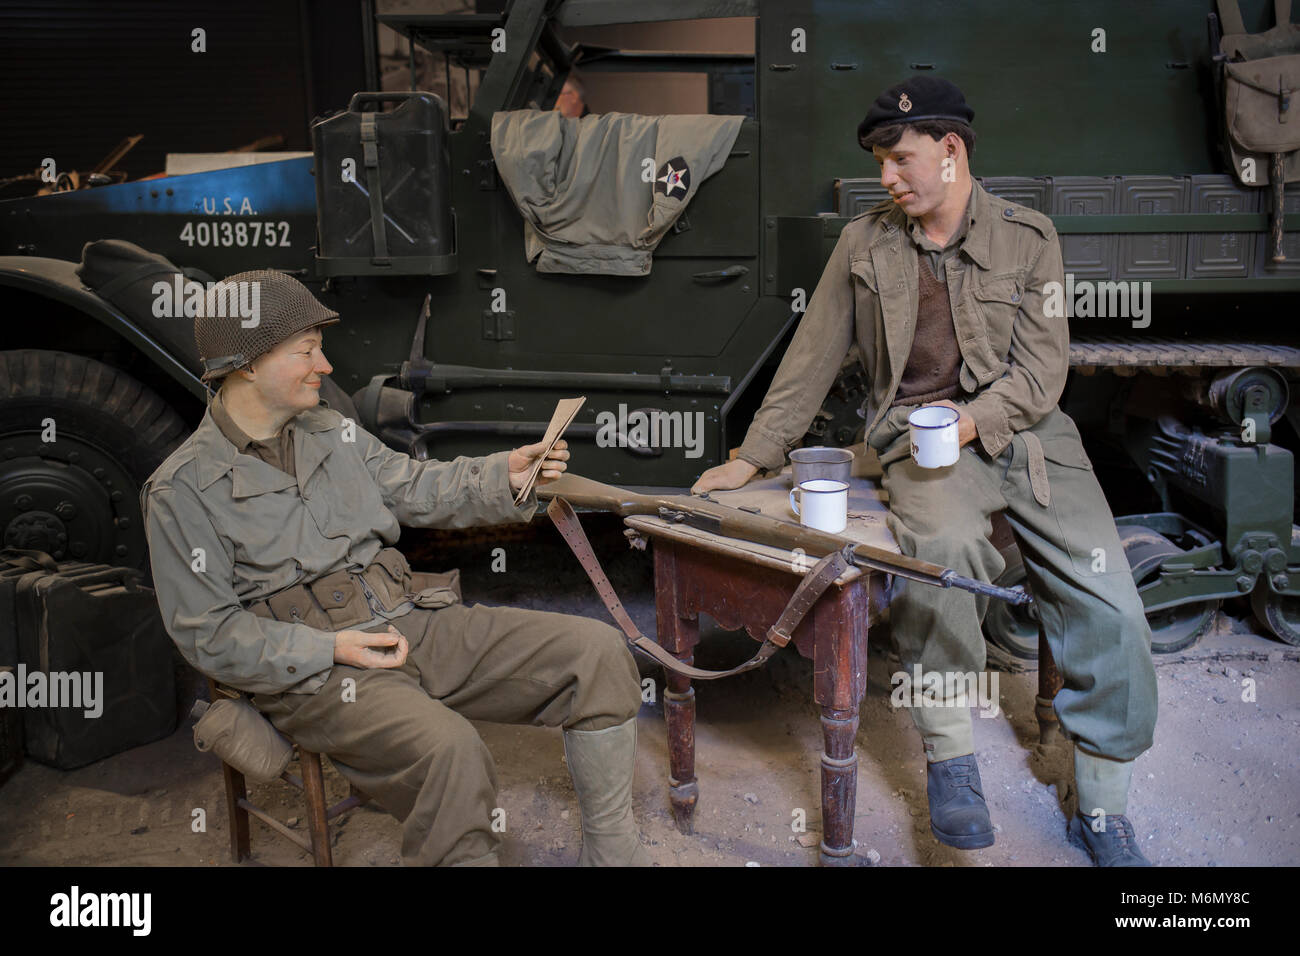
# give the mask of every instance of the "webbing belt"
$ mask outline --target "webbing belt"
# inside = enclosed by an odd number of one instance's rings
[[[623,607],[595,555],[571,505],[562,498],[555,497],[548,508],[547,513],[583,567],[609,612],[626,636],[630,645],[653,659],[669,671],[692,679],[709,680],[732,676],[759,667],[789,642],[794,631],[807,613],[833,581],[848,569],[849,563],[842,551],[832,552],[821,559],[802,580],[776,623],[768,630],[765,640],[753,657],[738,666],[722,671],[705,670],[683,663],[658,644],[641,633]]]

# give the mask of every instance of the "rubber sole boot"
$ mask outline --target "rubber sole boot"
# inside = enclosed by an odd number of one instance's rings
[[[959,849],[977,849],[994,845],[994,832],[983,792],[975,755],[969,754],[928,764],[927,789],[932,835],[941,843]]]
[[[495,851],[473,859],[452,864],[453,867],[499,867],[500,865],[497,854]]]
[[[1077,814],[1070,821],[1069,835],[1072,842],[1086,850],[1098,867],[1151,867],[1151,863],[1139,850],[1132,825],[1125,815],[1104,815],[1099,831],[1093,828],[1094,818]]]
[[[641,844],[631,809],[631,795],[636,743],[636,719],[632,718],[622,724],[599,731],[565,730],[563,735],[566,757],[581,810],[583,843],[578,866],[649,866],[649,859]]]

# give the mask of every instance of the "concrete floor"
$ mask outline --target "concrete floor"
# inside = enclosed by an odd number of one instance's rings
[[[1214,632],[1180,655],[1156,657],[1161,711],[1154,746],[1138,762],[1128,809],[1144,851],[1156,864],[1186,866],[1296,865],[1300,860],[1300,650],[1256,634],[1240,608],[1227,608]],[[655,701],[641,708],[634,807],[649,854],[656,865],[816,866],[820,823],[818,710],[811,702],[812,664],[785,650],[760,670],[697,688],[697,770],[701,795],[692,835],[677,832],[667,805],[667,760],[660,673],[646,662],[641,671],[655,681]],[[1065,841],[1066,809],[1073,810],[1069,745],[1039,754],[1033,706],[1037,672],[999,673],[1002,715],[973,721],[981,772],[997,835],[993,848],[964,852],[939,845],[928,832],[924,766],[910,718],[890,704],[890,674],[898,669],[883,626],[873,630],[868,692],[860,712],[855,861],[865,865],[1089,865],[1087,854]],[[0,789],[0,865],[230,865],[220,770],[214,758],[194,750],[189,723],[169,738],[66,773],[29,762]],[[552,530],[543,528],[493,540],[406,531],[401,545],[418,567],[462,567],[467,601],[544,608],[604,618],[603,608]],[[506,823],[500,857],[505,865],[568,865],[580,849],[578,812],[557,729],[480,724],[479,728],[497,764]],[[655,632],[649,555],[625,550],[616,523],[588,517],[589,534],[635,620],[647,635]],[[400,828],[385,812],[362,807],[336,825],[335,862],[351,866],[398,866]],[[729,666],[753,653],[747,636],[708,631],[696,661],[703,667]],[[254,865],[311,865],[305,853],[253,822]],[[278,782],[254,788],[254,797],[302,829],[302,808],[295,791]],[[494,547],[505,547],[509,571],[498,575],[489,570]],[[346,782],[327,766],[327,785],[334,798],[346,793]],[[1255,682],[1256,701],[1241,701],[1245,679]],[[195,832],[196,810],[207,818],[204,831]]]

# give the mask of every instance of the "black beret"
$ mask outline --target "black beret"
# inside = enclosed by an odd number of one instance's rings
[[[927,120],[947,120],[971,125],[975,113],[967,103],[960,89],[952,83],[939,77],[920,75],[889,88],[877,98],[858,128],[859,144],[866,148],[863,139],[877,127],[897,123],[906,123]]]

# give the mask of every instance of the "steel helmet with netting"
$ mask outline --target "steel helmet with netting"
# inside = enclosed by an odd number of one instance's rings
[[[290,337],[313,327],[340,322],[338,314],[321,304],[306,286],[292,277],[276,271],[263,269],[234,274],[209,288],[194,323],[195,340],[203,367],[201,382],[219,379],[238,369],[243,368]],[[257,319],[248,328],[243,324],[251,318]]]

